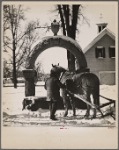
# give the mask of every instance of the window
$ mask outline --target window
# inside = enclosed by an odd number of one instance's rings
[[[98,32],[100,33],[106,26],[107,25],[102,25],[104,26],[101,25],[99,26],[98,27]]]
[[[109,57],[111,58],[115,58],[115,46],[110,46],[109,49]]]
[[[101,28],[104,29],[106,26],[105,25]]]
[[[105,48],[102,46],[97,46],[95,50],[96,58],[105,58]]]
[[[102,29],[101,30],[101,26],[100,25],[98,29],[100,33]]]

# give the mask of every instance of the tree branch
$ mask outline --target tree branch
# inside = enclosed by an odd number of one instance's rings
[[[20,51],[21,50],[23,45],[24,45],[25,41],[24,39],[22,43],[23,44],[21,44],[17,53],[16,52],[16,57],[19,55]]]
[[[69,5],[63,5],[64,17],[65,15],[66,28],[68,36],[69,36],[69,31],[70,33],[69,29],[70,31],[69,27],[70,29],[69,20]]]
[[[47,28],[45,29],[49,28],[50,30],[51,26],[44,27],[40,26],[38,27],[36,27],[31,30],[32,31],[36,29],[42,28],[44,29]],[[27,34],[28,34],[29,31],[27,31],[16,41],[18,42]]]
[[[61,20],[63,29],[63,35],[67,36],[66,35],[66,32],[64,20],[63,14],[62,10],[61,5],[58,5],[58,8]]]
[[[82,16],[83,20],[85,20],[88,25],[90,26],[90,24],[88,20],[84,15],[80,13],[79,15]]]
[[[71,29],[72,33],[72,38],[75,39],[76,35],[77,24],[78,20],[78,13],[80,5],[73,5],[72,8],[73,6],[72,11],[72,31]]]
[[[11,50],[13,50],[7,43],[3,42],[5,44],[2,46],[7,47]]]

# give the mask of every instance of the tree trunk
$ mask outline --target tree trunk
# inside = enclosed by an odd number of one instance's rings
[[[76,37],[76,30],[78,18],[78,13],[80,5],[72,5],[72,15],[71,26],[69,26],[69,28],[67,32],[69,37],[73,38],[75,41]],[[75,57],[72,53],[68,52],[67,51],[68,65],[70,71],[75,71]]]
[[[63,31],[63,35],[67,36],[66,35],[66,32],[64,19],[62,10],[61,5],[58,5],[58,8],[61,20],[62,24]]]
[[[70,10],[69,5],[63,5],[63,8],[66,22],[67,36],[71,37],[72,38],[75,39],[75,37],[73,38],[72,31],[72,26],[70,24],[71,17],[70,16]],[[68,50],[67,51],[67,55],[68,65],[69,71],[75,71],[75,58],[73,54]]]
[[[15,46],[15,41],[13,39],[13,80],[14,88],[17,88],[17,82],[16,69],[16,62],[15,49],[16,49]]]
[[[63,35],[65,35],[65,37],[67,32],[67,37],[68,36],[74,39],[75,41],[76,35],[76,29],[78,17],[78,13],[80,5],[72,5],[72,9],[69,7],[69,5],[58,5],[58,8],[62,24],[63,30]],[[68,49],[67,51],[67,55],[68,65],[69,71],[75,71],[75,57]],[[72,16],[71,17],[71,13],[70,11],[72,10]],[[66,29],[65,27],[66,24]]]
[[[69,71],[74,72],[75,70],[75,58],[73,54],[69,51],[67,49],[67,53],[68,65]]]
[[[67,51],[67,53],[68,65],[69,71],[75,71],[75,56],[69,51]],[[74,31],[74,27],[72,25],[70,26],[69,27],[67,31],[68,36],[74,39],[75,41],[75,32],[77,31]]]

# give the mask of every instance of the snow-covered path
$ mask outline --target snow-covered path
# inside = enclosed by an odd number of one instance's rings
[[[24,97],[25,88],[23,87],[19,87],[16,89],[15,89],[12,87],[4,87],[2,91],[3,95],[2,96],[2,103],[3,121],[3,125],[6,126],[39,126],[43,125],[61,126],[61,125],[68,126],[105,126],[109,125],[114,126],[115,124],[115,122],[113,118],[108,116],[103,119],[101,118],[100,120],[99,118],[91,120],[92,119],[87,120],[83,118],[84,114],[85,114],[85,110],[81,110],[77,109],[76,113],[77,115],[76,117],[72,117],[72,112],[70,109],[68,117],[64,118],[63,116],[64,110],[57,110],[56,115],[58,119],[58,121],[51,121],[49,118],[49,110],[45,110],[39,109],[39,111],[32,113],[26,110],[24,111],[22,111],[22,102]],[[100,95],[102,95],[108,98],[110,98],[116,100],[117,98],[116,86],[115,85],[113,86],[101,85],[100,88]],[[46,91],[43,86],[36,86],[36,96],[46,96]],[[102,104],[108,101],[100,97],[101,103]]]

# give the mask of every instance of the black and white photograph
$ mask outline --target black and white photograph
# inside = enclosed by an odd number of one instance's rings
[[[1,100],[1,148],[6,149],[118,149],[118,133],[118,50],[118,1],[43,1],[8,1],[10,2],[4,1],[1,4],[1,62],[2,66],[1,79],[1,89],[2,93]]]

